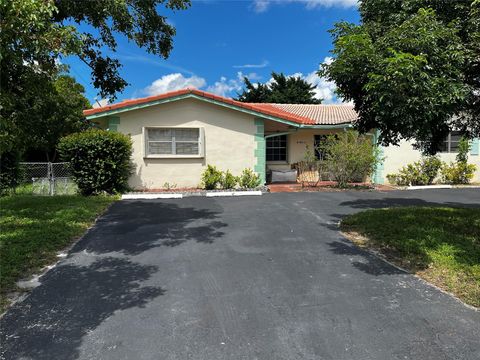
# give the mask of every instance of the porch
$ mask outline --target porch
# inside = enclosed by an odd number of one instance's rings
[[[335,125],[312,125],[307,128],[294,126],[271,121],[265,121],[264,125],[265,129],[264,135],[265,143],[265,171],[267,184],[280,182],[294,184],[306,181],[322,181],[327,182],[333,180],[329,173],[325,171],[314,171],[314,174],[305,172],[302,166],[308,151],[316,160],[321,161],[323,155],[318,148],[328,135],[332,135],[344,131],[352,127],[350,123]],[[287,174],[283,178],[279,178],[274,175],[280,172]],[[296,172],[296,174],[293,178],[289,171]]]

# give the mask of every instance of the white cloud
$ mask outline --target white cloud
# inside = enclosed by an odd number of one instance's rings
[[[317,70],[310,73],[305,76],[305,80],[311,84],[315,86],[314,92],[316,98],[323,99],[323,103],[332,103],[341,102],[341,100],[337,98],[335,92],[336,86],[333,82],[329,81],[322,77],[318,76]],[[322,63],[328,64],[332,64],[330,63],[334,60],[330,57],[326,57]]]
[[[358,0],[253,0],[253,8],[255,12],[259,13],[264,12],[273,4],[298,3],[306,4],[305,5],[307,9],[312,9],[320,7],[340,7],[345,8],[354,7],[358,5]]]
[[[255,72],[245,74],[239,70],[234,78],[228,78],[223,76],[212,84],[208,85],[205,79],[196,75],[186,76],[180,73],[173,73],[165,75],[154,81],[148,86],[139,92],[142,95],[146,95],[150,96],[187,88],[206,89],[206,91],[222,96],[227,97],[235,96],[235,93],[241,92],[244,84],[243,80],[246,76],[250,81],[255,82],[262,78]],[[323,103],[342,103],[341,99],[338,99],[335,93],[336,88],[335,84],[317,75],[317,70],[304,74],[299,72],[287,75],[291,77],[299,77],[305,80],[309,83],[315,86],[315,97],[319,99],[323,99]],[[329,64],[334,60],[330,57],[326,57],[323,62]],[[274,80],[271,77],[266,83],[269,84]]]
[[[207,83],[204,78],[194,75],[186,77],[180,73],[173,73],[165,75],[158,79],[152,82],[153,83],[140,91],[134,93],[134,96],[140,95],[143,96],[145,95],[150,96],[172,91],[189,88],[201,89],[206,87],[206,91],[222,96],[226,96],[226,97],[234,95],[233,92],[237,92],[242,90],[244,77],[248,78],[252,81],[257,81],[262,78],[257,73],[253,72],[246,74],[240,71],[236,73],[236,77],[230,79],[224,76],[223,76],[217,81],[207,87]]]
[[[269,62],[266,60],[265,59],[262,63],[258,64],[250,64],[238,65],[234,65],[233,68],[263,68],[269,65]]]
[[[156,80],[142,91],[149,96],[154,95],[161,94],[166,92],[178,90],[188,88],[201,88],[206,85],[206,81],[204,78],[194,75],[187,77],[179,73],[174,73],[165,75],[160,78]]]
[[[252,81],[260,80],[260,76],[255,73],[244,74],[240,71],[241,72],[237,72],[237,77],[232,79],[227,79],[226,77],[222,76],[219,81],[215,82],[214,84],[207,87],[206,91],[222,96],[231,96],[231,92],[240,92],[243,87],[243,80],[245,76]]]

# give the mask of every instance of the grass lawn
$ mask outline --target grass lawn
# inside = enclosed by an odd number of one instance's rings
[[[56,256],[57,252],[64,248],[83,233],[116,197],[99,196],[95,197],[83,197],[78,195],[58,196],[14,195],[0,198],[0,298],[0,310],[3,311],[8,302],[6,295],[10,292],[16,290],[16,281],[37,272],[44,266],[58,260]]]
[[[358,245],[373,248],[383,254],[387,259],[416,274],[428,281],[454,294],[470,305],[480,307],[480,209],[473,209],[438,207],[406,207],[369,210],[349,216],[342,220],[341,227],[346,236]]]

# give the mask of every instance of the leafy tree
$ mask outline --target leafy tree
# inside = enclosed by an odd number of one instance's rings
[[[252,84],[248,78],[244,77],[245,90],[239,95],[237,100],[244,102],[251,103],[268,103],[270,99],[271,91],[268,85],[260,83]]]
[[[25,67],[47,72],[56,66],[57,57],[76,55],[91,68],[93,83],[102,96],[114,96],[117,91],[121,91],[127,84],[119,75],[120,62],[104,54],[105,49],[115,52],[117,44],[114,34],[121,34],[150,53],[167,58],[173,46],[174,27],[167,22],[167,18],[158,12],[157,7],[162,6],[172,10],[186,9],[190,4],[190,0],[113,0],[91,1],[61,0],[14,0],[1,2],[0,7],[2,38],[1,44],[2,62],[2,72],[7,71],[3,76],[13,75],[11,70]],[[81,31],[74,25],[87,25],[92,31]]]
[[[342,22],[336,24],[333,30],[334,58],[332,64],[324,64],[318,74],[336,83],[338,94],[347,100],[353,100],[360,119],[356,125],[359,131],[364,132],[375,128],[381,131],[381,141],[384,145],[397,144],[401,138],[416,140],[418,146],[427,153],[435,153],[450,130],[458,129],[468,136],[480,134],[480,123],[477,118],[480,113],[480,27],[480,0],[362,0],[360,6],[362,24],[358,25]]]
[[[62,74],[58,76],[43,94],[37,94],[32,101],[32,114],[28,123],[22,123],[26,127],[21,131],[28,134],[24,147],[27,152],[42,152],[46,161],[54,161],[56,156],[55,148],[60,138],[72,133],[87,129],[90,125],[83,115],[83,109],[90,108],[90,104],[83,94],[84,90],[83,86],[76,82],[75,79],[67,75]]]
[[[310,84],[302,78],[293,76],[286,76],[282,73],[278,73],[272,72],[272,82],[263,84],[262,83],[252,84],[246,77],[244,78],[245,90],[238,96],[237,100],[244,102],[267,103],[286,103],[309,104],[319,104],[323,100],[315,98],[314,86]]]
[[[115,52],[117,44],[114,34],[122,35],[150,53],[167,58],[172,48],[175,28],[167,22],[167,18],[159,13],[158,8],[162,6],[171,10],[181,10],[189,7],[189,0],[113,0],[91,1],[63,0],[1,0],[0,5],[0,82],[1,86],[0,103],[0,153],[17,147],[23,125],[30,122],[32,100],[36,95],[45,94],[58,71],[60,58],[70,56],[78,56],[91,70],[92,81],[102,97],[115,97],[115,93],[124,89],[127,83],[119,74],[121,65],[118,60],[106,54]],[[81,28],[90,30],[80,30],[77,25],[85,25]]]

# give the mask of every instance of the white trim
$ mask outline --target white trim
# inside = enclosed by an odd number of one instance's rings
[[[126,194],[122,195],[122,200],[128,200],[149,199],[179,199],[183,198],[183,194],[177,193],[172,193],[152,194],[144,194],[138,193],[140,194]]]
[[[155,155],[148,155],[144,156],[144,159],[173,159],[192,158],[202,158],[205,156],[203,155],[170,155],[164,154],[166,155],[157,154],[153,154]]]
[[[234,192],[233,196],[258,196],[262,195],[262,191],[258,191],[260,190],[256,191],[238,191]]]
[[[208,192],[206,193],[206,197],[220,197],[233,196],[234,192],[232,191],[224,191],[220,192]]]
[[[433,189],[450,189],[454,187],[451,185],[422,185],[420,186],[409,186],[405,189],[410,190],[416,190]]]
[[[257,196],[262,195],[262,192],[258,190],[259,191],[228,191],[208,192],[206,193],[206,197],[218,197],[239,196]]]

